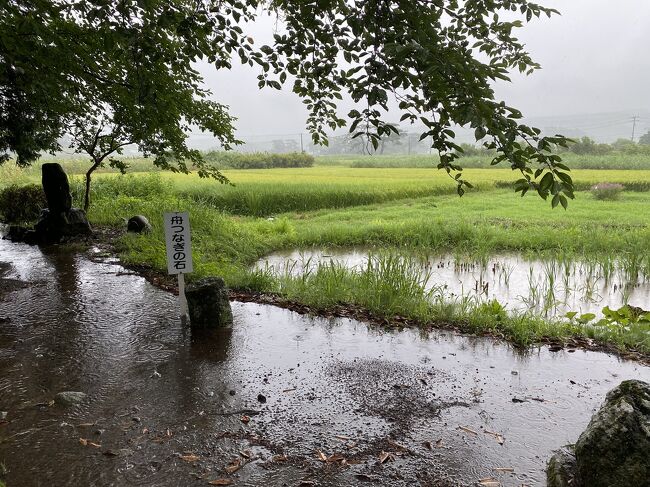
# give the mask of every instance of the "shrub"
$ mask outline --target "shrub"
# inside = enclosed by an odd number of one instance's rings
[[[619,198],[620,194],[624,188],[622,184],[614,183],[600,183],[591,187],[591,192],[597,200],[615,200]]]
[[[25,186],[13,185],[3,189],[0,193],[0,219],[8,223],[18,223],[31,222],[37,220],[40,214],[40,210],[48,206],[41,186],[36,184],[31,184]]]

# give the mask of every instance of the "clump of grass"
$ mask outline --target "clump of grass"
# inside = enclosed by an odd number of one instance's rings
[[[613,183],[600,183],[591,187],[590,191],[594,198],[598,200],[615,200],[619,199],[620,195],[624,188],[623,184]]]

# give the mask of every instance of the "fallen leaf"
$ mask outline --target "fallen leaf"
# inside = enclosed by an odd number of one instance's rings
[[[229,474],[232,474],[238,470],[243,466],[239,458],[238,458],[234,460],[227,466],[223,469]]]
[[[487,487],[500,487],[501,483],[496,479],[489,477],[491,478],[485,478],[481,479],[480,478],[478,482],[480,486]]]
[[[497,467],[492,469],[493,471],[501,473],[512,473],[516,470],[514,468],[510,467]]]
[[[244,451],[240,451],[239,453],[242,457],[246,459],[250,459],[252,455],[250,451],[251,450],[242,450]]]
[[[429,450],[431,450],[433,449],[432,445],[430,441],[424,441],[423,444],[423,446]]]
[[[465,432],[475,435],[478,435],[478,432],[475,431],[468,427],[463,426],[459,425],[458,428]]]
[[[504,436],[502,434],[494,432],[484,429],[484,432],[487,434],[494,436],[497,442],[502,445],[504,444],[505,440]]]
[[[336,462],[345,461],[345,457],[341,454],[337,453],[328,457],[326,460],[327,463],[332,463]]]
[[[49,407],[53,406],[55,403],[55,401],[53,400],[51,400],[47,403]]]
[[[244,424],[248,424],[250,420],[250,417],[246,415],[242,415],[240,419]]]
[[[389,460],[394,461],[395,457],[393,453],[382,451],[380,455],[379,456],[379,460],[380,464],[382,464]]]
[[[181,455],[180,458],[184,461],[191,463],[199,460],[199,457],[196,455],[192,454],[188,454],[186,455]]]
[[[288,457],[285,455],[276,455],[272,457],[272,461],[275,462],[284,462],[288,460]]]
[[[96,448],[101,448],[101,444],[94,443],[94,442],[89,441],[87,442],[88,446],[90,446]]]
[[[441,448],[443,444],[443,440],[442,439],[438,439],[435,444],[436,448]]]
[[[219,478],[221,479],[216,479],[208,482],[209,485],[219,486],[223,486],[232,485],[233,481],[231,479],[223,478]]]
[[[327,457],[322,451],[318,450],[316,450],[316,454],[318,459],[321,461],[325,462],[327,461]]]
[[[79,438],[79,443],[84,446],[87,446],[88,442],[88,440],[83,438]]]

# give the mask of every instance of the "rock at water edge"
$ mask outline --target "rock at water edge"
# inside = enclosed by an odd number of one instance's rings
[[[218,277],[210,277],[195,282],[188,285],[186,289],[186,296],[188,307],[191,326],[201,328],[212,328],[229,327],[232,325],[233,317],[228,295],[228,291],[223,279]]]
[[[580,436],[575,446],[578,476],[581,485],[592,487],[607,487],[615,485],[641,487],[650,487],[650,384],[636,380],[627,380],[609,392],[602,407],[592,418],[586,429]]]

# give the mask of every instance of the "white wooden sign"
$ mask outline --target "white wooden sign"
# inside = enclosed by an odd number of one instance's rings
[[[193,269],[189,215],[189,212],[176,212],[172,213],[164,213],[164,222],[166,246],[168,271],[169,275],[191,273]]]

